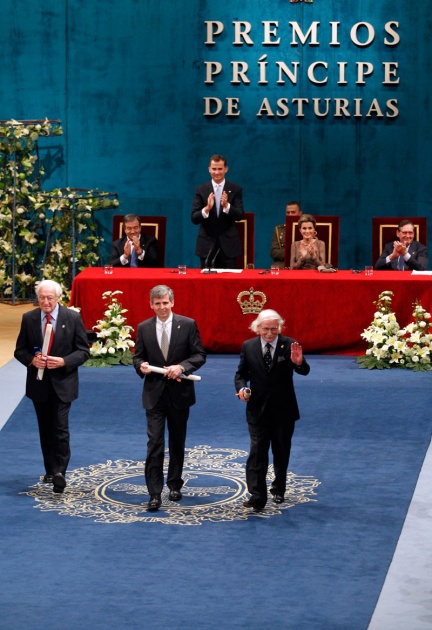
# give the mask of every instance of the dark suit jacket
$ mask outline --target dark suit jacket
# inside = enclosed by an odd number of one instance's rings
[[[209,194],[213,192],[212,180],[197,187],[193,201],[191,218],[193,223],[201,226],[198,233],[195,254],[205,259],[218,242],[225,256],[229,258],[234,258],[242,254],[242,248],[237,228],[234,222],[243,219],[244,212],[241,187],[231,182],[225,181],[224,189],[227,193],[230,206],[229,212],[225,214],[222,210],[217,218],[216,203],[211,210],[208,219],[204,219],[202,215],[202,209],[206,207]]]
[[[141,248],[146,252],[143,260],[137,260],[137,267],[156,267],[158,254],[157,243],[156,238],[142,234],[140,234],[140,240]],[[113,242],[110,260],[110,264],[116,267],[130,267],[130,257],[127,265],[122,265],[120,258],[123,254],[127,238],[126,236]]]
[[[54,339],[50,355],[63,357],[66,363],[64,367],[51,370],[45,369],[43,378],[40,382],[36,378],[38,369],[30,364],[34,357],[36,348],[42,348],[43,340],[42,334],[40,308],[24,313],[14,355],[17,360],[27,367],[26,395],[36,402],[45,402],[49,396],[49,381],[62,402],[71,402],[78,397],[78,367],[89,358],[89,346],[85,329],[80,314],[75,311],[59,305]]]
[[[311,368],[304,358],[300,366],[295,365],[290,359],[292,339],[279,334],[270,374],[266,372],[261,344],[261,338],[258,336],[243,343],[240,355],[240,361],[235,377],[235,385],[237,391],[249,384],[252,394],[247,404],[246,413],[247,421],[254,424],[258,423],[268,399],[271,399],[273,408],[277,417],[283,422],[284,419],[294,421],[299,419],[299,411],[293,383],[293,372],[303,375],[307,375]]]
[[[206,355],[201,341],[196,323],[193,319],[178,315],[173,313],[173,318],[168,356],[165,361],[158,343],[156,332],[156,316],[146,320],[138,325],[136,348],[134,359],[134,367],[141,378],[145,377],[142,400],[144,408],[151,409],[156,405],[165,387],[169,387],[169,394],[172,404],[179,409],[189,407],[195,403],[195,391],[193,382],[183,379],[179,382],[173,379],[165,379],[163,375],[155,373],[143,375],[139,368],[142,362],[146,362],[157,367],[162,367],[166,365],[181,365],[185,370],[184,374],[189,375],[202,366],[206,360]]]
[[[404,270],[417,270],[422,271],[427,270],[428,264],[428,251],[426,247],[419,242],[414,240],[410,245],[408,251],[411,256],[409,260],[404,262]],[[386,244],[383,252],[375,265],[375,270],[397,270],[398,258],[393,259],[390,263],[386,263],[386,258],[394,251],[393,242]]]

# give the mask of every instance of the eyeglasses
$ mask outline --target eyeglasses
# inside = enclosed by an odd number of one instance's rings
[[[402,231],[401,229],[400,233],[406,235],[412,235],[415,233],[412,231]]]
[[[46,296],[40,295],[38,296],[40,301],[43,301],[47,300],[48,302],[52,302],[56,300],[56,296]]]
[[[278,328],[278,327],[269,328],[267,327],[260,327],[261,332],[267,333],[268,332],[277,333],[279,329]]]

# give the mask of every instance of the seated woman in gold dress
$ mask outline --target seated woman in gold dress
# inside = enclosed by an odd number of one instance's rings
[[[303,214],[298,221],[298,225],[302,238],[301,240],[293,242],[291,246],[290,269],[316,269],[320,266],[324,266],[326,258],[325,247],[325,243],[317,238],[315,218],[309,214]]]

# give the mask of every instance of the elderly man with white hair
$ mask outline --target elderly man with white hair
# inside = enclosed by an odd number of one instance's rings
[[[78,369],[89,357],[89,346],[86,332],[80,314],[76,311],[60,305],[62,290],[59,284],[50,280],[43,280],[35,287],[39,307],[23,315],[14,355],[27,369],[26,394],[33,402],[38,422],[40,439],[45,469],[44,482],[53,484],[53,491],[59,494],[63,493],[66,483],[66,472],[70,457],[69,412],[72,401],[78,397]]]
[[[307,375],[311,368],[304,358],[301,345],[293,339],[280,334],[285,320],[275,311],[267,308],[253,321],[250,328],[258,337],[245,341],[242,346],[239,365],[235,377],[235,386],[240,400],[247,402],[246,413],[250,437],[250,451],[246,464],[246,479],[250,498],[244,502],[243,506],[259,511],[265,507],[267,500],[267,486],[266,479],[269,461],[269,449],[271,445],[273,455],[274,477],[270,490],[274,502],[278,504],[283,502],[286,489],[286,478],[295,423],[300,417],[293,381],[293,373]]]

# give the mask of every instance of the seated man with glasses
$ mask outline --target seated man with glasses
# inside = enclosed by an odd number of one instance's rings
[[[410,270],[425,271],[428,266],[428,252],[427,247],[414,239],[415,232],[413,223],[407,219],[403,219],[400,223],[396,231],[398,240],[391,243],[386,244],[383,252],[375,265],[375,270],[401,270],[399,271]]]
[[[156,238],[141,233],[141,229],[140,218],[134,214],[128,214],[124,216],[123,225],[125,236],[113,242],[110,263],[113,267],[156,267],[158,252]]]

